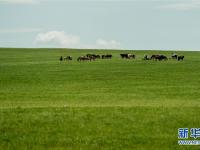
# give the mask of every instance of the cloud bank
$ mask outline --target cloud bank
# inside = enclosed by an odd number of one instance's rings
[[[63,47],[70,48],[90,48],[107,49],[120,49],[121,47],[121,43],[114,40],[106,40],[101,38],[96,40],[95,43],[89,44],[83,44],[79,36],[67,34],[63,31],[48,31],[50,32],[40,33],[36,36],[35,43],[40,46],[45,45],[43,46],[60,47],[65,48]]]
[[[78,36],[65,34],[65,32],[63,31],[48,31],[50,32],[43,33],[39,33],[36,38],[36,43],[43,44],[53,44],[60,47],[70,47],[77,46],[80,42],[80,38]]]

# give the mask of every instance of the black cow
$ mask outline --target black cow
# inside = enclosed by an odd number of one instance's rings
[[[63,57],[61,56],[59,60],[62,61],[63,61]]]
[[[183,62],[184,56],[178,56],[177,59],[178,61],[182,60]]]
[[[163,55],[160,55],[158,59],[159,61],[163,60],[167,60],[169,59],[165,56]]]
[[[128,54],[120,54],[121,58],[128,58]]]
[[[110,54],[106,54],[108,55],[102,55],[102,59],[111,59],[112,57],[112,55]]]

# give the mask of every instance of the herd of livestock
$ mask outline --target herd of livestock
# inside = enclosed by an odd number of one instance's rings
[[[95,61],[97,59],[112,59],[113,56],[110,54],[103,55],[95,54],[86,54],[86,55],[78,57],[77,60],[78,61]],[[144,60],[156,60],[160,61],[164,60],[168,60],[167,56],[163,55],[160,55],[156,54],[158,55],[153,55],[150,57],[147,56],[149,55],[145,55],[143,59]],[[134,54],[124,53],[119,56],[123,59],[134,59],[137,57]],[[184,59],[184,56],[183,55],[179,56],[176,54],[172,54],[171,59],[174,59],[179,61]],[[65,57],[61,56],[60,59],[60,61],[68,61],[72,60],[72,56],[67,56]]]

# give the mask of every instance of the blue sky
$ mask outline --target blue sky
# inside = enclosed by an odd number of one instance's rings
[[[116,0],[64,0],[0,0],[0,47],[57,47],[80,48],[130,49],[139,49],[186,50],[200,50],[200,0],[122,0],[124,1]]]

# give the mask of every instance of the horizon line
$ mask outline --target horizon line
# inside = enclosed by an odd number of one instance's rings
[[[106,50],[121,51],[178,51],[193,52],[199,52],[200,50],[200,49],[198,50],[194,50],[178,49],[109,49],[101,48],[103,49],[99,48],[69,48],[65,47],[67,48],[61,47],[0,47],[0,49],[4,48],[9,49],[60,49],[75,50]]]

